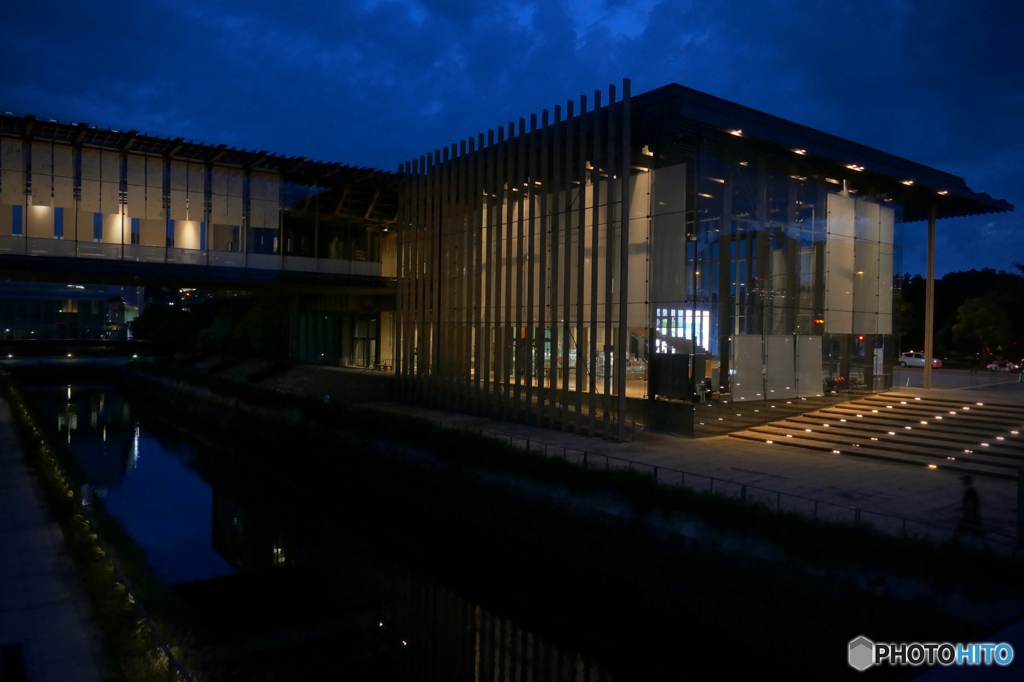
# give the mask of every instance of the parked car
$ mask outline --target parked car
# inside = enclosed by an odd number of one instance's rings
[[[910,351],[901,353],[899,365],[902,367],[919,367],[923,368],[925,366],[924,353]],[[932,366],[935,368],[941,368],[942,364],[941,360],[932,357]]]
[[[1015,372],[1020,370],[1020,366],[1012,362],[1008,361],[994,360],[986,366],[989,371]]]

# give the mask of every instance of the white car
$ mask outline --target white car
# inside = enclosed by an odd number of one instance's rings
[[[919,367],[923,368],[925,365],[924,353],[910,351],[901,354],[899,364],[902,367]],[[941,368],[942,366],[941,360],[932,357],[932,366],[936,368]]]

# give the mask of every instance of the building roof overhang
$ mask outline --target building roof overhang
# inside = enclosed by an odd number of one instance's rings
[[[676,84],[671,84],[633,97],[634,120],[646,122],[646,126],[672,127],[701,141],[702,145],[739,149],[757,148],[763,152],[792,156],[794,162],[820,167],[832,177],[848,179],[860,186],[871,186],[898,196],[904,208],[904,222],[927,220],[929,206],[934,205],[938,219],[1014,211],[1013,204],[972,190],[962,178],[882,151]]]

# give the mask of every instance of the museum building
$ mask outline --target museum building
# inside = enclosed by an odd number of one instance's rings
[[[152,265],[166,278],[250,281],[299,291],[294,309],[294,359],[394,372],[394,395],[403,400],[620,439],[637,424],[693,437],[729,431],[737,404],[750,411],[781,401],[826,401],[886,390],[899,383],[899,287],[905,234],[920,238],[938,219],[1012,211],[1012,205],[972,190],[958,177],[675,84],[632,97],[628,82],[432,151],[389,172],[47,120],[0,114],[0,257],[6,263],[114,263],[137,278]]]

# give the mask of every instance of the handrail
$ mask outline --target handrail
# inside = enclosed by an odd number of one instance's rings
[[[98,242],[70,239],[51,239],[47,237],[30,237],[24,227],[21,235],[0,235],[0,254],[17,256],[65,258],[88,261],[136,262],[145,264],[188,265],[210,269],[227,268],[232,270],[301,272],[362,277],[380,277],[381,261],[298,256],[291,256],[282,252],[269,254],[211,249],[188,249],[179,247],[111,242]],[[259,256],[269,256],[274,261],[266,260],[260,265]]]

